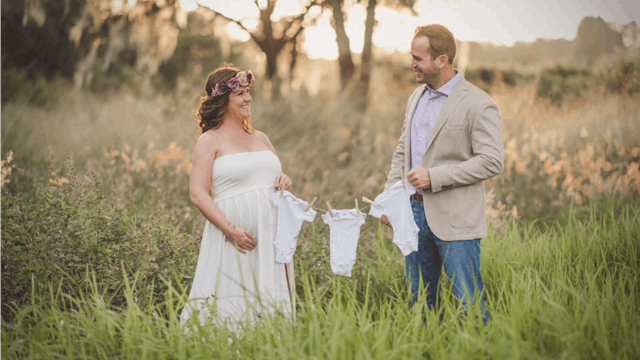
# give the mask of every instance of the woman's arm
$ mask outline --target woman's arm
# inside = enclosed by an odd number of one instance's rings
[[[216,153],[215,138],[210,132],[200,137],[195,146],[192,161],[192,167],[190,179],[190,200],[206,218],[210,222],[219,229],[226,235],[227,239],[233,242],[241,253],[246,253],[246,250],[251,250],[255,248],[256,244],[254,240],[254,236],[245,230],[232,226],[227,218],[209,195],[209,190],[211,187],[211,172]]]

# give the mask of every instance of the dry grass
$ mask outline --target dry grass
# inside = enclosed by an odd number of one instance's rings
[[[640,151],[640,98],[607,94],[595,88],[582,99],[553,106],[537,98],[533,82],[514,89],[498,83],[490,90],[502,113],[505,144],[505,169],[503,174],[488,182],[491,217],[525,216],[531,219],[556,214],[548,208],[564,208],[568,204],[580,205],[589,199],[604,196],[637,197],[640,190],[638,167]],[[13,103],[6,104],[2,110],[3,152],[14,150],[14,174],[36,175],[35,167],[42,159],[63,159],[72,155],[81,168],[88,167],[125,192],[133,185],[131,173],[155,171],[160,178],[168,163],[186,175],[190,168],[190,155],[198,132],[192,116],[198,95],[194,93],[137,98],[126,92],[117,96],[102,97],[74,91],[59,106],[52,110],[43,110]],[[365,114],[358,113],[343,99],[335,98],[332,91],[319,93],[314,99],[301,93],[276,102],[263,100],[256,88],[253,109],[254,126],[268,135],[278,152],[285,170],[294,180],[293,190],[300,198],[327,200],[337,207],[351,207],[356,196],[374,197],[382,188],[401,129],[407,97],[415,85],[394,82],[391,74],[379,70],[374,73],[371,106]],[[53,173],[52,182],[58,185],[56,177],[65,176],[61,166],[46,174]]]

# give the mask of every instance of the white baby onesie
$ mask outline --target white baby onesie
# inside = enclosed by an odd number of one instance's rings
[[[272,194],[272,201],[277,210],[277,220],[276,235],[274,244],[276,256],[276,262],[281,263],[291,263],[296,249],[297,239],[302,226],[303,221],[312,222],[316,215],[316,211],[312,209],[306,210],[309,204],[305,201],[296,198],[293,194],[288,191],[284,190],[281,197],[279,192]]]
[[[416,190],[410,183],[405,181],[406,188],[402,186],[402,181],[398,181],[393,186],[377,196],[370,210],[369,215],[379,218],[386,215],[393,228],[394,236],[393,241],[399,248],[402,253],[405,257],[411,253],[418,250],[418,237],[419,229],[415,222],[410,200],[410,196],[414,194]]]
[[[351,276],[351,271],[356,259],[356,252],[360,234],[360,228],[365,221],[366,213],[359,212],[355,209],[349,209],[347,210],[332,210],[331,213],[327,213],[322,216],[323,222],[330,226],[330,260],[332,272],[336,275],[343,275],[349,277]]]

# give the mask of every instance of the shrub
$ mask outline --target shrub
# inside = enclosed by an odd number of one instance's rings
[[[640,60],[634,61],[624,61],[606,69],[600,74],[600,79],[603,81],[608,92],[615,93],[632,94],[640,92]]]
[[[484,84],[482,85],[491,86],[495,79],[495,70],[486,68],[479,68],[477,69],[469,70],[465,75],[466,79],[473,82],[476,81],[480,81]]]
[[[68,81],[58,76],[48,80],[44,75],[37,73],[29,73],[29,70],[9,67],[2,70],[1,79],[2,85],[1,100],[3,105],[10,101],[26,102],[30,105],[40,107],[49,107],[57,103],[65,91],[59,91],[61,87],[69,86]]]
[[[545,69],[542,73],[537,88],[537,96],[541,98],[547,99],[554,104],[561,104],[565,99],[574,98],[579,98],[588,87],[592,77],[592,75],[589,71],[570,67],[564,67],[559,65],[555,68],[549,69]]]
[[[518,72],[514,70],[509,70],[503,71],[501,73],[503,81],[506,85],[510,87],[514,87],[520,83],[530,81],[534,78],[534,74],[523,74]]]
[[[77,176],[72,168],[66,178],[53,175],[47,185],[33,184],[32,193],[15,193],[4,187],[2,191],[2,302],[3,306],[13,305],[20,307],[30,303],[32,295],[41,296],[49,284],[60,285],[64,293],[74,293],[85,286],[87,269],[94,271],[97,282],[108,297],[112,297],[114,306],[124,305],[125,299],[121,292],[123,270],[129,273],[138,273],[136,293],[145,296],[152,294],[160,301],[167,295],[167,284],[161,281],[178,275],[177,279],[185,283],[190,283],[189,269],[195,266],[197,233],[183,231],[180,226],[186,212],[183,208],[148,210],[142,213],[117,197],[109,188],[103,188],[97,174]],[[32,291],[32,278],[36,288]],[[2,316],[7,316],[3,307]]]

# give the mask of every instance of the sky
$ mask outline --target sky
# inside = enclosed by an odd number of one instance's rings
[[[464,41],[476,41],[512,45],[517,41],[533,42],[538,38],[564,38],[570,40],[575,38],[580,21],[586,16],[601,16],[605,21],[626,24],[633,20],[640,25],[640,0],[486,0],[482,1],[466,0],[420,0],[416,8],[418,16],[414,16],[408,11],[396,11],[380,6],[376,8],[376,18],[378,24],[374,31],[373,41],[376,46],[408,53],[414,29],[418,26],[433,23],[439,23],[448,27],[457,39]],[[305,31],[305,40],[303,47],[310,58],[322,58],[333,59],[337,58],[338,52],[334,31],[330,22],[330,11],[325,11],[315,27],[308,27]],[[181,5],[187,9],[195,8],[196,1],[234,19],[243,19],[244,26],[251,28],[257,25],[258,10],[252,0],[181,0]],[[361,52],[363,43],[364,29],[366,15],[364,6],[356,5],[348,12],[347,29],[353,52]],[[274,11],[274,18],[299,13],[302,7],[297,0],[279,0]],[[228,29],[230,36],[240,40],[249,40],[249,36],[235,24],[229,24]],[[262,5],[265,0],[257,0]]]

